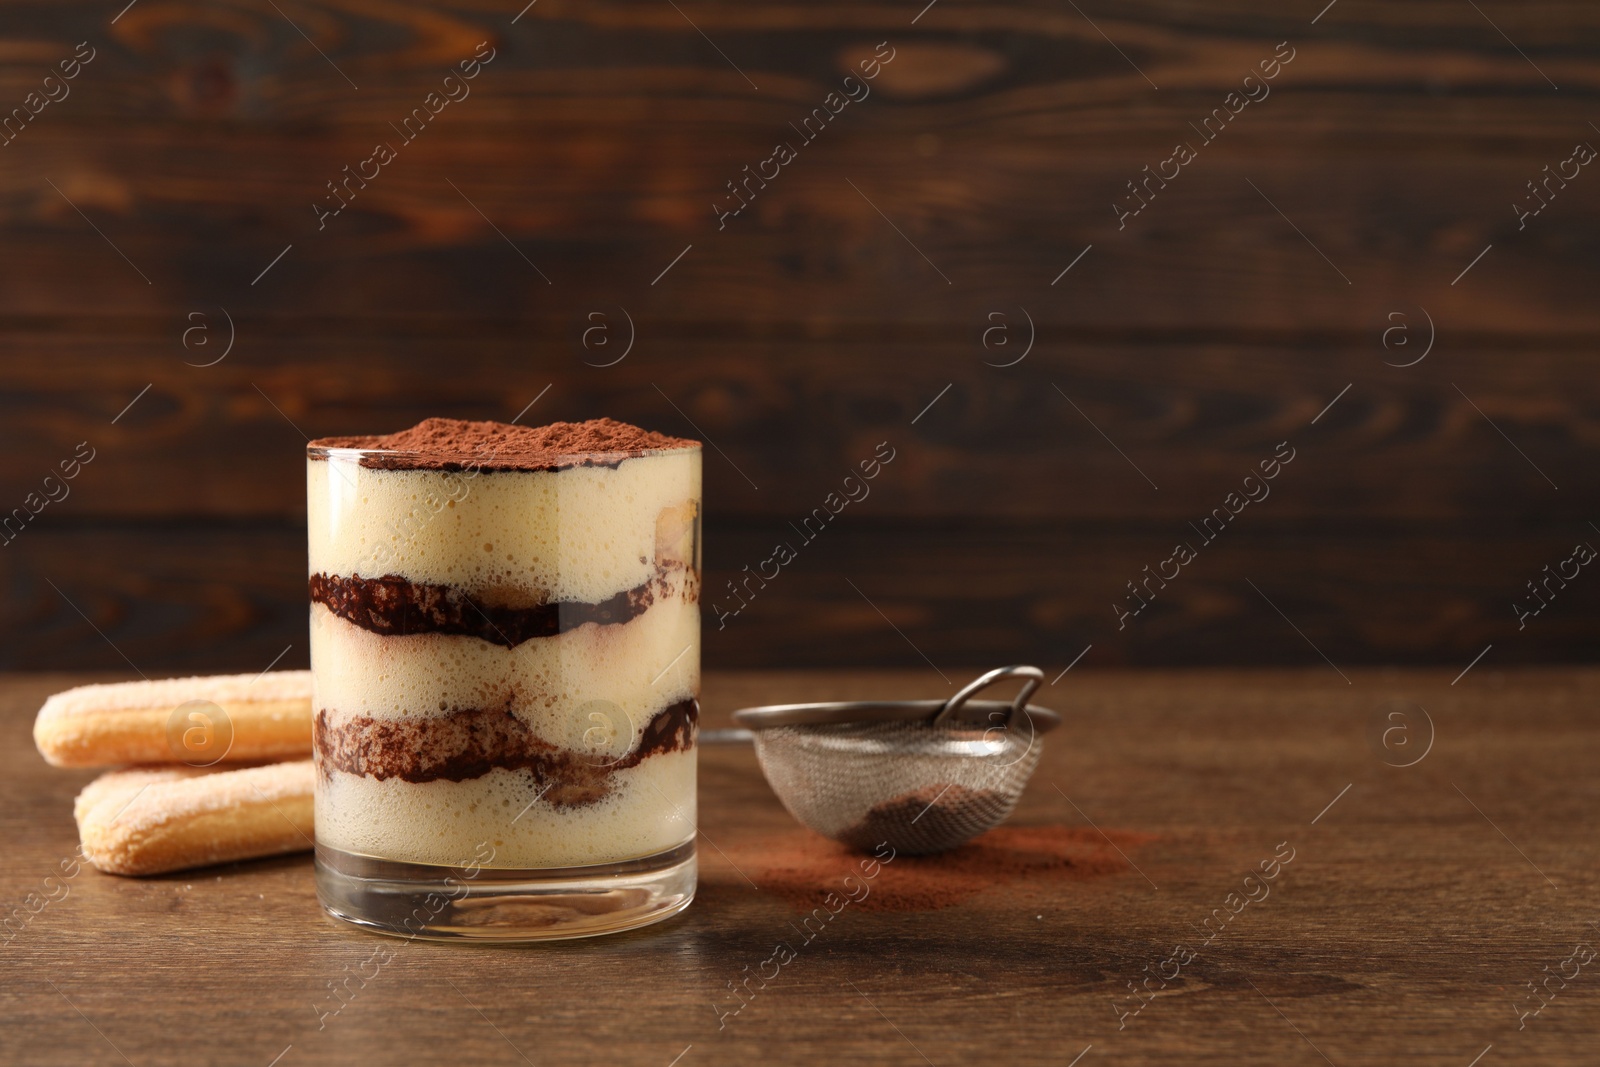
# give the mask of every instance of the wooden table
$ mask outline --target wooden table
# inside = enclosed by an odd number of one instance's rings
[[[701,1067],[713,1063],[1322,1064],[1594,1064],[1600,1006],[1600,908],[1596,893],[1600,671],[1560,670],[1501,675],[1479,668],[1452,687],[1449,673],[1352,672],[1349,686],[1332,671],[1066,675],[1040,701],[1067,714],[1005,835],[978,857],[1000,885],[980,889],[968,863],[952,873],[969,895],[948,908],[917,906],[929,862],[900,857],[880,869],[867,899],[844,907],[809,944],[799,941],[800,897],[835,887],[854,861],[796,828],[768,791],[748,750],[702,752],[700,897],[684,916],[630,935],[533,947],[497,948],[379,940],[322,917],[305,855],[139,881],[83,872],[47,883],[76,845],[70,798],[92,775],[47,768],[27,734],[42,696],[82,677],[11,676],[0,683],[6,910],[36,894],[55,896],[0,949],[0,1061],[34,1064],[538,1063]],[[853,696],[942,696],[950,690],[932,674],[711,675],[704,690],[709,725],[744,703]],[[382,948],[394,956],[339,1009],[328,989]],[[764,970],[779,940],[799,946],[766,986],[735,1000],[729,985]],[[1528,987],[1545,981],[1543,1007]]]

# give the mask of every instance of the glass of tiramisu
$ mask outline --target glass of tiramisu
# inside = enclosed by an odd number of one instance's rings
[[[694,895],[699,642],[701,445],[606,419],[532,427],[430,418],[409,430],[383,436],[326,438],[310,442],[307,463],[311,656],[314,680],[317,879],[322,905],[336,917],[403,937],[533,941],[621,931],[661,920],[685,908]]]

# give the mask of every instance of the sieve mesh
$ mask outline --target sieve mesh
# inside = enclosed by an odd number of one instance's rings
[[[947,850],[999,824],[1010,814],[1039,759],[1042,745],[1026,715],[1019,729],[974,727],[971,723],[934,724],[926,720],[772,726],[755,732],[756,751],[763,771],[778,798],[794,817],[816,832],[867,851],[886,841],[898,852],[917,854]]]

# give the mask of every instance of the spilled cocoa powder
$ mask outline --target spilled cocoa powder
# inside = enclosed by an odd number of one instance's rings
[[[1066,886],[1132,872],[1129,862],[1117,850],[1130,854],[1156,838],[1155,834],[1107,829],[1104,836],[1090,828],[1055,826],[1001,826],[956,849],[930,856],[897,855],[872,878],[869,895],[849,907],[864,911],[917,912],[950,908],[988,891],[1003,891],[1013,898],[1043,905],[1057,899]],[[818,907],[830,892],[838,892],[841,874],[853,874],[863,857],[846,846],[805,831],[790,831],[730,850],[731,859],[765,892],[775,895],[802,911]]]

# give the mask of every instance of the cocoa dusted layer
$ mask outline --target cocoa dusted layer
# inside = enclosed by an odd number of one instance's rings
[[[315,574],[309,578],[309,597],[340,618],[363,629],[382,635],[441,634],[474,636],[509,649],[531,639],[554,636],[589,624],[610,625],[627,623],[645,612],[665,589],[668,571],[659,569],[656,577],[630,590],[624,590],[598,604],[571,602],[549,602],[522,606],[479,602],[458,587],[416,582],[392,574],[377,578]],[[695,583],[690,583],[686,595],[694,599],[698,594]]]
[[[624,460],[656,452],[700,448],[698,441],[669,436],[605,417],[576,423],[558,422],[535,428],[497,422],[430,418],[413,427],[392,434],[319,438],[308,443],[311,449],[357,449],[378,451],[360,458],[361,466],[378,469],[492,472],[503,471],[557,471],[582,466],[617,467]],[[312,451],[312,460],[327,458]]]
[[[665,707],[646,724],[635,748],[614,761],[558,747],[533,735],[528,726],[508,709],[461,709],[433,718],[400,720],[353,716],[337,726],[330,725],[327,709],[319,710],[313,725],[319,767],[325,776],[332,769],[379,780],[394,778],[410,783],[475,780],[496,768],[529,771],[540,784],[542,798],[559,807],[575,807],[596,803],[613,791],[612,774],[636,766],[654,755],[693,748],[697,732],[699,703],[692,698]]]

